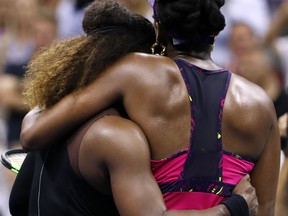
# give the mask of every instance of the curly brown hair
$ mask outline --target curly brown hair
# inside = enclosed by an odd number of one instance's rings
[[[37,52],[30,61],[28,65],[24,80],[24,94],[29,107],[33,107],[38,106],[42,109],[49,108],[71,92],[75,92],[92,82],[107,67],[128,53],[135,52],[144,52],[149,53],[152,45],[155,39],[155,33],[152,23],[145,18],[131,11],[112,0],[105,1],[101,0],[96,0],[87,7],[83,21],[83,29],[87,35],[80,36],[70,39],[60,41],[56,41],[50,46],[42,49]]]

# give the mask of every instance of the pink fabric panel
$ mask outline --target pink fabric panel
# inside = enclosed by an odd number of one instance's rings
[[[239,182],[241,178],[250,173],[254,167],[254,163],[241,159],[236,158],[232,156],[226,155],[224,153],[223,158],[223,168],[222,172],[223,178],[222,180],[223,182],[235,185]]]
[[[151,160],[151,165],[153,174],[155,177],[158,183],[163,183],[179,179],[180,173],[182,172],[183,168],[187,155],[187,153],[182,154],[182,155],[161,160]],[[223,161],[223,182],[236,185],[240,180],[245,175],[250,173],[254,167],[254,163],[241,159],[236,158],[232,156],[224,154],[222,159]]]
[[[151,166],[152,172],[155,178],[158,183],[163,183],[179,179],[180,173],[182,172],[185,161],[188,153],[187,152],[183,154],[176,157],[173,157],[160,160],[151,160]]]
[[[163,195],[165,200],[166,205],[169,211],[170,210],[197,210],[206,209],[211,207],[216,206],[223,200],[223,197],[213,194],[198,192],[174,192],[172,193],[167,193]]]
[[[217,205],[225,198],[215,194],[206,193],[202,192],[168,192],[163,195],[166,205],[169,210],[180,210],[191,209],[197,210],[209,208]],[[182,154],[174,157],[173,156],[162,160],[151,160],[152,171],[158,183],[163,183],[172,181],[180,179],[180,175],[183,169],[184,164],[188,153],[186,152]],[[254,167],[254,163],[225,154],[223,154],[223,159],[222,182],[231,184],[235,185],[239,182],[242,177],[251,172]]]

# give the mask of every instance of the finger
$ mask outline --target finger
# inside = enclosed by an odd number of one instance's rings
[[[246,180],[250,182],[251,180],[250,175],[248,174],[246,175],[242,178],[242,180]]]

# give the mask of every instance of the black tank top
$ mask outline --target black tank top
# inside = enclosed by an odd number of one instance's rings
[[[36,156],[36,161],[32,187],[30,197],[29,216],[94,216],[96,215],[115,216],[119,215],[116,208],[112,195],[110,196],[105,195],[96,190],[86,182],[84,178],[75,171],[75,164],[77,164],[79,149],[81,141],[86,131],[93,122],[108,113],[102,113],[95,118],[87,123],[76,132],[68,142],[66,142],[67,138],[62,142],[67,144],[56,143],[48,150],[41,151]]]

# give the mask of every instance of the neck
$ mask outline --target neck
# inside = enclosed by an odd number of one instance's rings
[[[174,58],[178,56],[187,57],[189,57],[205,61],[207,60],[211,60],[211,58],[210,54],[204,53],[198,53],[188,52],[177,51],[169,53],[168,52],[168,56],[171,58]]]
[[[172,58],[179,56],[193,57],[194,58],[201,60],[211,60],[211,52],[206,52],[202,51],[204,52],[187,51],[171,50],[170,51],[168,46],[167,53],[168,51],[168,56]]]
[[[203,44],[201,45],[197,44],[193,45],[182,46],[182,48],[181,49],[181,45],[177,46],[175,46],[170,43],[168,43],[167,46],[167,52],[169,56],[175,55],[190,56],[198,59],[205,60],[211,60],[211,53],[213,49],[213,45],[208,45],[210,44],[204,45]],[[191,48],[188,48],[189,47]],[[183,49],[185,50],[182,50]]]
[[[195,65],[201,68],[202,68],[210,70],[217,70],[222,68],[215,64],[211,58],[211,52],[196,52],[192,51],[186,52],[175,50],[173,51],[168,52],[168,56],[171,58],[177,58],[182,59]]]

